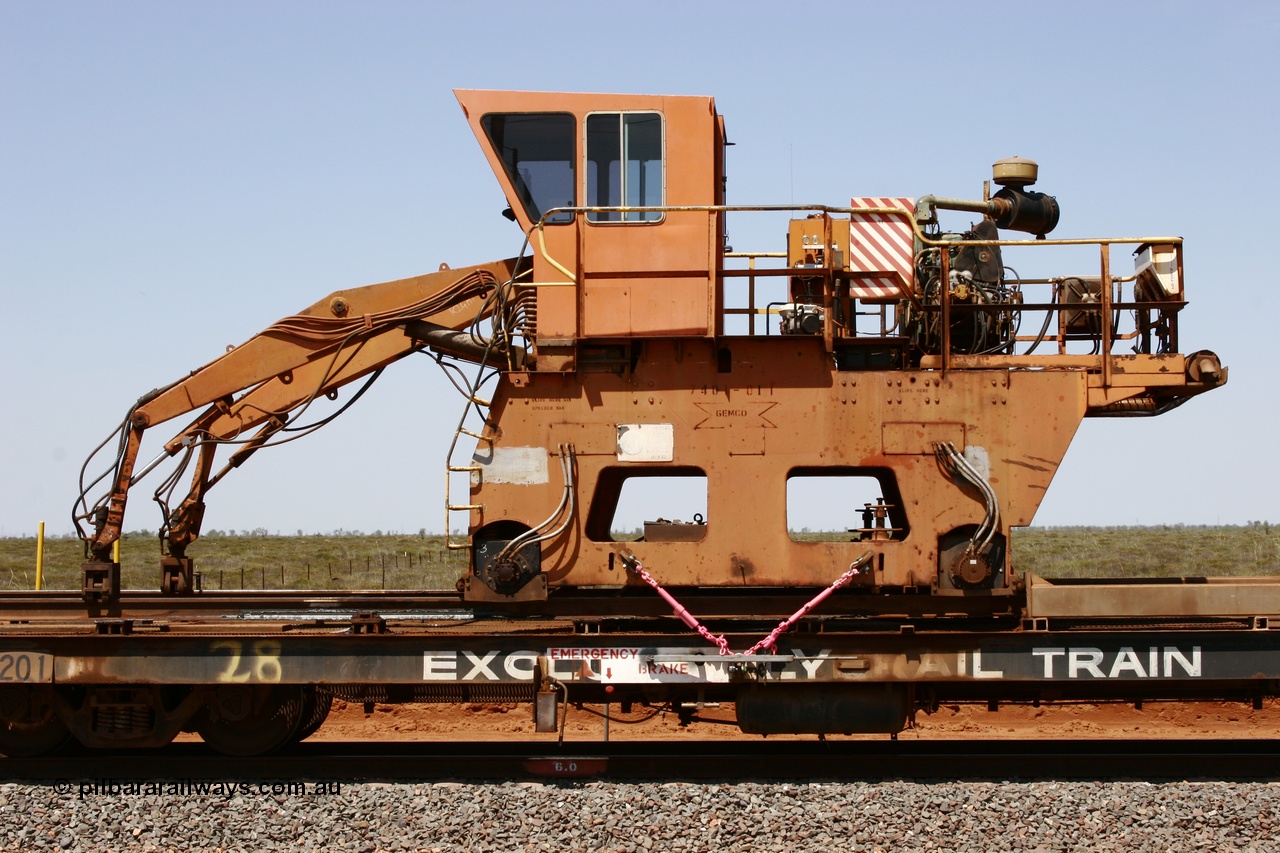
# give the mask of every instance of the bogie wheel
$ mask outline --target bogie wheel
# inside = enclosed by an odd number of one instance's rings
[[[303,717],[304,701],[302,687],[279,685],[270,686],[227,685],[216,689],[213,702],[200,711],[194,729],[213,750],[225,755],[243,757],[267,754],[292,741]]]
[[[32,757],[51,752],[71,740],[71,732],[54,712],[46,693],[25,687],[0,687],[0,754],[14,758]]]
[[[323,690],[313,687],[305,687],[303,695],[303,710],[298,729],[293,739],[296,743],[304,740],[316,732],[326,720],[332,707],[333,695]]]

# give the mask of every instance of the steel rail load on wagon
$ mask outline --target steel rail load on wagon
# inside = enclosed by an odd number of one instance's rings
[[[1280,588],[1270,580],[1050,583],[1017,571],[1010,530],[1029,524],[1082,418],[1155,416],[1227,381],[1213,352],[1182,353],[1177,322],[1186,302],[1180,237],[1049,239],[1061,215],[1055,198],[1036,191],[1033,161],[1001,159],[978,199],[853,197],[847,205],[732,206],[725,202],[725,128],[711,98],[458,90],[457,96],[525,238],[516,257],[334,293],[134,404],[104,447],[116,450],[104,474],[82,489],[73,515],[87,547],[80,594],[20,593],[0,595],[0,753],[39,753],[72,736],[88,746],[160,745],[189,729],[228,754],[262,753],[314,732],[335,696],[355,701],[529,702],[546,730],[565,701],[734,702],[744,732],[894,732],[941,702],[1227,698],[1260,701],[1280,685],[1280,646],[1268,620],[1280,613]],[[206,593],[187,548],[199,537],[208,490],[255,453],[280,441],[312,403],[422,350],[464,368],[465,411],[446,461],[445,531],[466,515],[469,563],[454,592]],[[156,495],[163,511],[158,591],[123,591],[113,552],[133,485],[169,461]],[[694,491],[705,509],[688,522],[651,515],[638,534],[622,523],[622,497],[639,488]],[[735,252],[727,244],[727,222],[787,218],[785,251]],[[837,530],[815,534],[792,490],[813,489],[838,516]],[[139,464],[143,433],[183,416],[190,418],[152,463]],[[1056,251],[1086,268],[1042,272]],[[955,232],[942,228],[943,211],[971,221]],[[1120,251],[1135,255],[1132,273],[1112,265]]]

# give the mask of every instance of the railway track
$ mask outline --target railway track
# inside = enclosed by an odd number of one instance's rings
[[[1280,740],[1249,739],[1175,740],[1097,740],[902,741],[628,742],[578,742],[561,746],[543,743],[477,742],[307,742],[279,755],[238,759],[218,755],[199,743],[174,744],[162,750],[134,750],[0,760],[0,781],[62,785],[68,790],[160,780],[263,780],[297,782],[393,780],[432,781],[457,780],[576,779],[740,782],[746,780],[1027,780],[1280,780]]]

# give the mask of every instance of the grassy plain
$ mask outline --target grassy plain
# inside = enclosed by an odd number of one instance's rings
[[[262,533],[205,536],[189,549],[206,589],[451,589],[466,567],[466,552],[447,550],[440,535],[360,534],[280,536]],[[1014,531],[1013,562],[1020,571],[1051,577],[1243,576],[1280,574],[1280,526],[1257,522],[1242,526],[1085,527],[1030,528]],[[122,581],[126,588],[153,589],[159,585],[159,542],[153,535],[129,532],[121,542]],[[83,557],[81,541],[73,538],[46,539],[44,582],[45,589],[79,589]],[[37,542],[32,538],[0,538],[0,589],[33,589]]]
[[[466,552],[446,550],[442,536],[349,534],[335,535],[219,535],[203,537],[188,549],[206,590],[239,589],[452,589],[466,566]],[[159,583],[160,546],[156,536],[140,533],[128,533],[121,541],[120,557],[123,587],[133,589],[156,589]],[[46,539],[43,583],[45,589],[79,589],[80,567],[84,559],[82,542],[74,538]],[[0,589],[33,589],[36,546],[35,538],[0,538]]]

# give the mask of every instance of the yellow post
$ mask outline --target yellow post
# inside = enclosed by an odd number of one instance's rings
[[[120,540],[118,539],[113,542],[112,551],[112,561],[116,563],[120,563]]]
[[[35,584],[34,588],[38,591],[42,589],[43,575],[44,539],[44,534],[45,522],[39,521],[38,526],[36,557]]]

